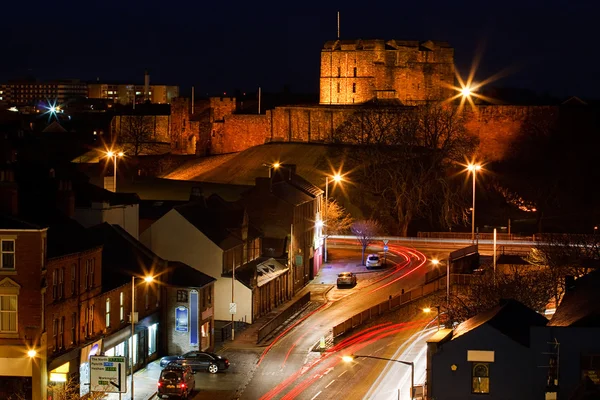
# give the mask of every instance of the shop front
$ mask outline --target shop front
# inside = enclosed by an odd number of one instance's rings
[[[133,338],[130,326],[122,329],[104,339],[104,355],[109,356],[123,356],[127,358],[128,362],[128,373],[130,373],[132,365],[134,371],[144,367],[150,362],[154,360],[158,357],[158,333],[159,325],[158,321],[159,313],[155,313],[140,321],[135,327]]]
[[[102,350],[102,339],[89,344],[81,349],[81,353],[79,363],[79,388],[80,396],[83,396],[89,393],[89,386],[91,377],[90,372],[90,357],[101,354]]]

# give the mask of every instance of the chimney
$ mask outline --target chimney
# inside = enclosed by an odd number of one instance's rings
[[[14,216],[18,215],[18,186],[14,179],[14,172],[12,169],[4,168],[0,168],[0,213],[8,214]]]
[[[75,202],[75,198],[74,193],[72,189],[72,185],[71,181],[67,180],[59,180],[56,195],[56,208],[62,212],[66,216],[70,218],[74,217]]]
[[[145,71],[144,91],[144,100],[146,101],[150,101],[150,97],[149,93],[150,87],[149,88],[150,82],[150,76],[148,70]]]

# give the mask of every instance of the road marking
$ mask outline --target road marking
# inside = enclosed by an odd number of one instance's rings
[[[332,380],[329,384],[324,387],[327,388],[334,382],[336,381],[334,380],[336,379]]]
[[[348,371],[346,370],[342,372],[338,377],[339,378],[340,377]]]
[[[320,395],[322,391],[319,391],[316,395],[311,398],[311,400],[313,400],[318,396]]]

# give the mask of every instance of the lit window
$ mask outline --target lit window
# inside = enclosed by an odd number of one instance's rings
[[[474,363],[472,371],[472,393],[489,393],[490,388],[489,375],[489,363]]]
[[[0,332],[2,333],[17,332],[17,295],[0,295]]]
[[[106,319],[106,326],[107,328],[110,327],[110,298],[107,298],[106,301],[106,313],[105,311]]]
[[[15,270],[15,239],[1,239],[0,251],[1,255],[0,262],[0,269],[7,270]]]
[[[120,321],[124,321],[124,293],[122,292],[121,291],[119,296],[120,308]]]

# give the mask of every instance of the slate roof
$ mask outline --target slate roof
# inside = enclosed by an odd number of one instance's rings
[[[38,230],[43,229],[48,227],[46,226],[38,225],[18,218],[14,216],[5,214],[0,214],[0,229],[5,230],[15,229],[28,230]]]
[[[566,326],[581,327],[600,327],[600,271],[596,270],[576,280],[573,287],[566,292],[561,302],[557,308],[548,325],[566,327]]]
[[[200,288],[216,281],[216,279],[199,271],[192,267],[184,263],[177,261],[168,261],[168,272],[164,275],[160,277],[161,281],[166,281],[166,283],[173,286],[186,287],[193,287]]]
[[[184,263],[180,262],[166,261],[158,256],[118,225],[103,223],[89,229],[97,240],[103,242],[103,266],[102,283],[104,290],[111,290],[131,281],[131,275],[142,276],[149,274],[157,276],[162,283],[173,286],[186,287],[202,287],[216,280]]]
[[[243,224],[245,212],[244,208],[239,204],[232,202],[227,202],[217,195],[212,194],[210,197],[200,200],[191,202],[174,208],[178,213],[223,250],[229,249],[243,243],[241,236],[241,229]],[[249,224],[248,227],[248,238],[252,239],[260,236],[260,231]]]
[[[535,326],[544,326],[549,322],[546,318],[517,301],[511,299],[507,300],[503,300],[501,304],[487,311],[481,313],[459,324],[454,330],[452,341],[472,331],[485,324],[487,324],[513,340],[524,346],[529,347],[530,327]]]
[[[288,203],[297,206],[309,202],[313,200],[313,198],[287,182],[279,182],[271,185],[271,191],[274,195]]]

